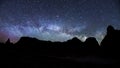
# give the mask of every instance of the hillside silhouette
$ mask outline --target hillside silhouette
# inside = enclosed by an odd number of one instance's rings
[[[107,33],[105,37],[102,41],[100,45],[101,45],[101,46],[104,51],[104,55],[111,56],[113,59],[113,57],[116,58],[120,58],[119,54],[120,50],[120,30],[113,29],[115,28],[110,25],[109,27],[108,25],[107,32]]]
[[[1,64],[5,67],[9,67],[24,68],[22,67],[29,68],[50,68],[48,67],[57,68],[86,68],[90,67],[95,68],[114,67],[112,68],[119,67],[120,63],[120,30],[119,30],[114,29],[110,24],[107,29],[107,32],[104,38],[100,44],[100,46],[98,43],[96,39],[97,38],[91,37],[87,38],[85,42],[83,42],[76,37],[73,38],[67,41],[63,42],[55,42],[39,40],[35,38],[27,37],[21,37],[19,41],[18,42],[14,44],[10,42],[10,39],[7,40],[6,43],[0,43],[0,60]]]

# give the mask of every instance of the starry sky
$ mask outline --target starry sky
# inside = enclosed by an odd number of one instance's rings
[[[94,37],[99,41],[101,41],[105,35],[107,26],[109,25],[113,25],[116,29],[120,29],[120,1],[118,0],[0,0],[0,40],[1,42],[5,42],[9,37],[13,43],[19,40],[19,38],[23,36],[34,37],[40,40],[58,41],[62,42],[72,38],[74,37],[78,37],[80,40],[85,41],[86,38],[90,37]]]

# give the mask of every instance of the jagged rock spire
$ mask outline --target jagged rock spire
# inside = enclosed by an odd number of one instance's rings
[[[107,34],[109,34],[113,32],[115,30],[113,26],[109,25],[107,28]]]
[[[10,44],[11,43],[9,37],[8,40],[7,39],[6,44]]]

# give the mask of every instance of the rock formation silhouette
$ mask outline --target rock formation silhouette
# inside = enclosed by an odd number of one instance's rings
[[[6,44],[11,44],[10,40],[9,38],[6,42]]]
[[[100,47],[96,39],[97,38],[91,37],[90,37],[85,40],[87,41],[85,41],[83,46],[85,51],[88,51],[86,52],[90,55],[94,55],[93,54],[95,55],[100,53],[99,52]]]
[[[99,45],[97,41],[94,37],[89,37],[89,39],[88,37],[84,43],[84,47],[85,45],[86,47],[91,49],[95,49],[99,48]]]
[[[107,33],[103,40],[102,39],[101,46],[104,51],[105,55],[111,56],[110,55],[113,57],[119,57],[119,54],[118,54],[120,51],[120,30],[118,30],[114,29],[114,27],[110,25],[109,25],[107,29]]]
[[[98,43],[96,39],[97,38],[91,37],[87,38],[85,42],[83,42],[76,37],[73,38],[65,42],[55,42],[39,40],[35,38],[27,37],[21,37],[19,41],[17,43],[13,44],[10,42],[10,39],[7,40],[5,44],[4,43],[0,43],[0,62],[6,66],[20,68],[25,67],[25,66],[30,68],[31,67],[35,68],[39,68],[43,66],[46,68],[50,67],[55,68],[86,68],[90,67],[95,68],[97,67],[98,68],[110,67],[115,66],[112,68],[119,67],[120,67],[120,58],[119,54],[120,50],[120,30],[118,30],[114,29],[111,25],[109,26],[108,26],[106,35],[104,39],[102,41],[100,45]]]

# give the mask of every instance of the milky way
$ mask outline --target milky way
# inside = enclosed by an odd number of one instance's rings
[[[25,36],[33,37],[37,38],[41,40],[57,41],[61,41],[61,42],[65,41],[74,37],[77,37],[83,41],[85,41],[86,38],[92,36],[92,37],[96,37],[98,41],[101,41],[105,35],[106,29],[108,25],[113,25],[115,28],[120,29],[120,7],[119,3],[120,4],[119,0],[0,0],[0,40],[1,42],[5,42],[9,37],[13,43],[14,42],[18,41],[20,37]]]

